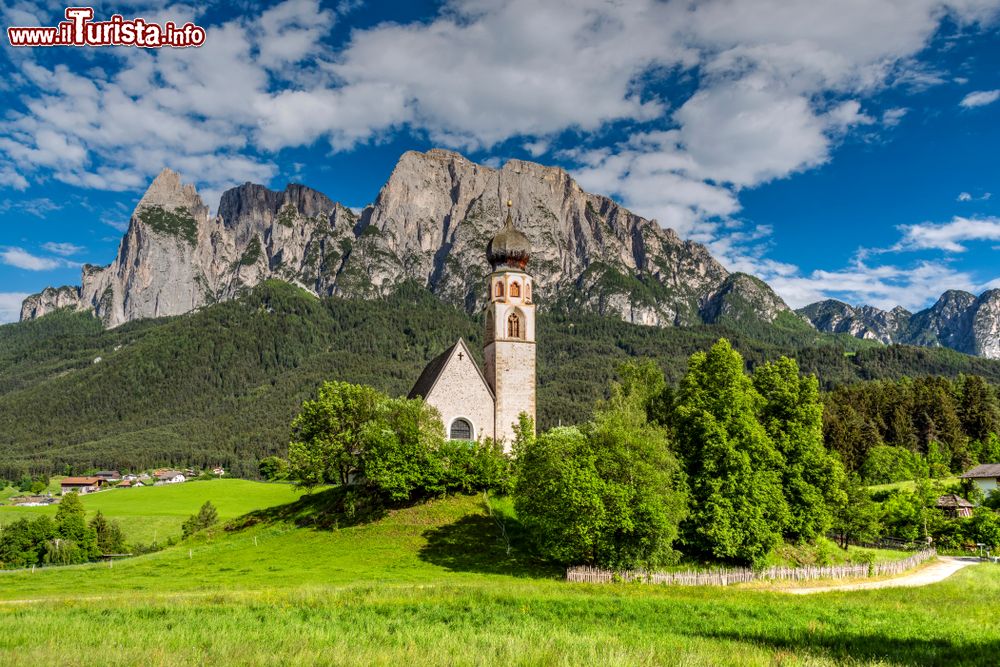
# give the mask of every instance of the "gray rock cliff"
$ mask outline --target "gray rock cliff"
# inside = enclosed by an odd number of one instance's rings
[[[1000,290],[993,289],[978,297],[967,292],[953,290],[945,292],[933,306],[913,314],[899,307],[886,311],[871,306],[853,307],[835,300],[829,300],[812,304],[796,311],[808,319],[818,330],[831,333],[844,333],[860,338],[876,340],[886,344],[898,343],[933,347],[944,346],[964,353],[1000,360]]]
[[[674,232],[632,213],[606,197],[587,193],[562,169],[512,159],[499,170],[479,165],[451,151],[405,152],[374,202],[358,215],[306,186],[290,185],[281,193],[248,183],[223,193],[215,219],[192,186],[182,184],[179,175],[166,169],[156,178],[135,209],[114,261],[106,267],[84,267],[81,288],[49,289],[26,300],[21,315],[26,320],[66,306],[95,312],[110,328],[138,318],[177,315],[218,300],[230,298],[270,277],[289,281],[320,295],[372,298],[384,295],[408,279],[425,286],[444,300],[473,312],[484,305],[483,279],[489,270],[483,249],[500,224],[503,202],[511,199],[516,225],[532,240],[533,252],[531,266],[543,303],[560,301],[636,323],[660,326],[695,324],[718,317],[720,293],[747,293],[747,301],[761,304],[759,316],[767,322],[789,308],[766,285],[753,279],[735,281],[701,244],[681,240]]]

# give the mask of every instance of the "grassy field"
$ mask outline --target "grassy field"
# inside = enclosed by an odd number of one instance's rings
[[[269,484],[237,479],[219,479],[131,489],[112,489],[82,496],[82,501],[90,517],[100,509],[108,517],[119,521],[129,542],[149,543],[155,540],[163,541],[171,537],[180,537],[182,521],[197,511],[204,502],[211,501],[217,508],[221,520],[230,519],[254,510],[292,502],[302,493],[290,484]],[[30,519],[41,514],[55,515],[57,506],[26,508],[10,506],[0,506],[0,526],[23,517]]]
[[[307,665],[317,664],[712,665],[995,665],[1000,643],[995,601],[1000,598],[1000,567],[982,565],[966,569],[946,582],[923,588],[796,596],[744,588],[675,588],[638,585],[575,585],[561,581],[562,571],[537,563],[522,548],[522,539],[505,503],[495,503],[490,512],[480,497],[459,497],[396,511],[368,524],[335,526],[324,513],[334,492],[326,491],[239,520],[242,530],[214,532],[158,553],[117,563],[0,574],[0,665],[70,664],[80,655],[96,655],[100,664],[174,664]]]
[[[906,480],[898,482],[868,486],[867,488],[873,492],[897,490],[901,490],[912,491],[915,487],[915,481],[911,480]],[[946,486],[956,484],[960,481],[960,477],[950,477],[934,479],[932,482],[941,486]]]

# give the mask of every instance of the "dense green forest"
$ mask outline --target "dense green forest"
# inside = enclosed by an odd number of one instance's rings
[[[827,446],[840,453],[847,467],[859,471],[865,481],[873,484],[886,483],[926,476],[940,477],[963,471],[976,464],[1000,461],[1000,407],[996,390],[979,375],[963,375],[953,380],[939,376],[876,381],[838,387],[825,396],[824,433]]]
[[[478,319],[444,304],[424,289],[405,284],[393,296],[379,300],[320,299],[291,285],[271,281],[236,299],[180,317],[136,322],[106,332],[87,314],[59,312],[34,321],[0,327],[0,478],[18,479],[23,472],[81,472],[91,468],[140,468],[162,465],[223,465],[238,475],[257,475],[257,460],[269,454],[286,452],[291,419],[323,380],[334,379],[370,385],[393,396],[406,393],[426,362],[462,335],[478,351],[483,337]],[[742,354],[749,369],[784,355],[794,355],[804,373],[816,373],[824,390],[864,380],[911,377],[977,375],[992,384],[1000,383],[1000,363],[941,349],[879,346],[793,327],[728,324],[723,326],[657,329],[575,312],[556,303],[538,318],[539,427],[581,422],[604,393],[621,362],[630,357],[650,357],[661,365],[670,384],[681,379],[691,354],[726,336]]]

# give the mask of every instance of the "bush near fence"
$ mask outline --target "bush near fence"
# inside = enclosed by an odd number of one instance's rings
[[[776,566],[759,570],[747,568],[735,568],[710,571],[650,572],[640,570],[612,571],[586,566],[575,566],[567,569],[566,580],[572,582],[597,583],[628,582],[687,586],[710,585],[728,585],[766,580],[788,580],[801,581],[819,579],[834,579],[897,575],[918,565],[937,555],[935,549],[928,549],[916,553],[903,560],[879,563],[832,566],[784,567]]]

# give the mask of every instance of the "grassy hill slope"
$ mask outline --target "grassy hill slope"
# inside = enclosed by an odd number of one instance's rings
[[[107,332],[86,314],[59,312],[35,321],[0,327],[0,477],[15,478],[26,469],[53,472],[113,467],[134,469],[168,464],[222,465],[237,474],[253,475],[258,457],[284,450],[291,416],[324,378],[366,383],[394,395],[405,394],[426,362],[462,335],[478,355],[482,342],[480,321],[446,305],[422,289],[406,285],[390,298],[373,301],[320,299],[285,283],[269,282],[235,301],[218,304],[178,318],[135,322]],[[683,374],[689,354],[709,346],[720,336],[729,337],[751,366],[784,354],[795,354],[804,370],[817,373],[826,386],[867,379],[907,375],[977,373],[1000,383],[1000,364],[942,349],[874,346],[851,338],[829,336],[795,327],[740,325],[656,329],[590,315],[574,314],[558,306],[541,315],[538,324],[539,425],[543,428],[584,419],[621,362],[632,356],[656,357],[672,382]]]
[[[0,664],[65,664],[82,654],[99,655],[101,664],[134,664],[136,654],[147,664],[436,664],[755,665],[992,664],[1000,644],[992,603],[1000,593],[1000,569],[985,565],[969,568],[945,582],[924,588],[797,596],[745,588],[678,588],[636,585],[580,585],[561,582],[561,572],[539,565],[523,552],[515,529],[510,551],[479,497],[450,498],[394,512],[371,524],[337,528],[325,527],[321,495],[261,514],[243,530],[201,536],[167,550],[107,566],[99,564],[25,572],[0,572]],[[108,650],[108,628],[112,628],[114,650]]]

